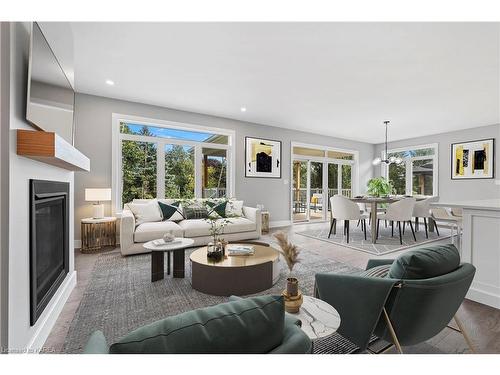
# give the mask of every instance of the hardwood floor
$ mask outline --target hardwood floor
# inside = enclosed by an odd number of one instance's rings
[[[500,310],[495,309],[466,299],[457,313],[474,344],[477,353],[500,353]],[[78,280],[76,288],[74,289],[45,344],[44,352],[57,353],[62,352],[63,344],[71,322],[81,300],[85,289],[91,276],[92,270],[98,254],[82,254],[76,249],[75,254],[75,267],[77,271]],[[315,225],[326,225],[325,223],[319,224],[314,224],[301,224],[289,227],[271,230],[270,234],[263,236],[264,241],[273,241],[272,233],[282,230],[288,233],[291,241],[300,246],[306,247],[310,250],[329,258],[355,267],[364,268],[368,260],[376,256],[334,244],[303,236],[296,233],[308,229]],[[403,348],[405,353],[470,353],[462,334],[446,327],[442,332],[426,342],[416,346]],[[404,251],[385,255],[384,258],[394,258]],[[396,353],[393,349],[387,353]]]

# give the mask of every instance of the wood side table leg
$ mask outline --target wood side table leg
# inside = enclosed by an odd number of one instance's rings
[[[160,251],[152,251],[151,256],[151,280],[152,282],[164,279],[164,252]]]
[[[171,251],[167,251],[166,253],[167,257],[167,275],[170,275],[171,271]]]
[[[375,202],[371,202],[371,216],[372,214],[371,221],[371,237],[372,243],[376,244],[376,235],[377,215],[377,203]]]
[[[185,276],[185,249],[181,249],[177,250],[173,250],[173,277],[176,278],[184,278]]]

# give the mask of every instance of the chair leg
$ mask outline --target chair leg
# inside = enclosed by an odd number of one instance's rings
[[[391,237],[395,236],[394,235],[394,221],[391,221]]]
[[[460,332],[464,337],[464,338],[472,353],[476,353],[476,352],[473,345],[471,340],[465,330],[461,322],[458,318],[456,314],[454,317],[454,319],[456,323],[459,328]]]
[[[438,237],[440,236],[437,223],[434,221],[434,228],[436,232]]]
[[[337,221],[338,220],[334,219],[333,228],[333,234],[336,235],[336,227]]]
[[[364,238],[366,242],[367,239],[367,232],[366,221],[367,220],[363,219],[363,223],[362,224],[364,228]]]
[[[349,230],[350,232],[349,228],[349,224],[350,222],[349,220],[345,221],[347,222],[347,230],[346,228],[347,234],[347,243],[349,243],[349,233],[350,235]]]
[[[410,219],[409,223],[412,233],[415,243],[417,241],[416,238],[415,233],[412,222],[411,221]]]
[[[376,239],[378,239],[379,231],[379,226],[380,220],[377,220],[376,231]]]
[[[361,220],[358,220],[357,223],[357,227],[359,227]]]
[[[398,226],[399,232],[400,242],[401,246],[403,244],[402,241],[402,236],[401,225],[401,221],[398,221]]]
[[[385,228],[387,228],[387,220],[385,220]]]
[[[424,216],[424,221],[425,231],[426,237],[428,240],[428,231],[427,220]]]
[[[414,227],[416,232],[419,231],[419,218],[417,217],[415,217],[415,227]]]
[[[403,236],[405,233],[405,228],[406,222],[403,222],[403,227],[402,232]]]
[[[334,227],[334,224],[336,219],[334,218],[332,218],[329,232],[328,237],[329,238],[330,238],[332,231]]]
[[[394,344],[399,353],[399,354],[403,354],[403,352],[400,344],[395,331],[385,308],[384,306],[383,311],[384,317],[388,328],[392,338]],[[400,221],[399,223],[398,221],[399,225],[400,227]]]

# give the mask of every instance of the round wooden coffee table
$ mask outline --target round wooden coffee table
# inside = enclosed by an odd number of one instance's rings
[[[255,250],[254,255],[236,256],[227,256],[222,260],[218,262],[214,262],[207,258],[207,248],[205,247],[195,250],[190,256],[192,271],[192,287],[201,292],[208,294],[221,296],[240,295],[246,295],[256,293],[270,288],[276,283],[279,277],[279,252],[270,246],[257,245],[253,245]]]

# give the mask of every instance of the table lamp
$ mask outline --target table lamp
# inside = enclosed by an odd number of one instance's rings
[[[104,204],[100,203],[103,201],[111,201],[111,188],[85,188],[85,201],[91,201],[95,202],[93,205],[93,218],[97,219],[104,218]]]

